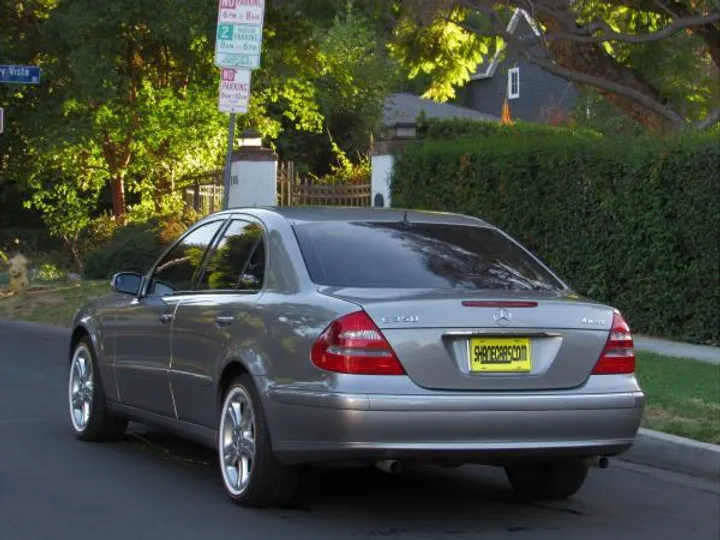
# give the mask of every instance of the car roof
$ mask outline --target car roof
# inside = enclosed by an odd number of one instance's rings
[[[241,207],[228,209],[217,214],[230,214],[240,212],[255,215],[259,217],[264,213],[271,213],[281,216],[294,225],[309,222],[334,221],[402,221],[429,223],[448,224],[492,227],[488,223],[478,218],[454,213],[417,210],[409,210],[393,208],[349,207],[297,206],[299,207]]]

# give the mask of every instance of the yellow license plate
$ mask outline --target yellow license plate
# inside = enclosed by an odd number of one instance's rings
[[[518,338],[472,337],[469,342],[470,372],[530,372],[532,368],[531,342],[529,338]]]

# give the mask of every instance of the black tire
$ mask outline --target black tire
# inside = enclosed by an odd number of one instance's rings
[[[71,417],[70,424],[74,434],[78,439],[91,442],[108,441],[115,441],[122,437],[125,432],[128,420],[114,415],[108,410],[106,398],[94,350],[89,338],[84,337],[75,346],[70,357],[68,385],[68,403]],[[84,425],[80,425],[73,417],[72,383],[73,384],[72,372],[74,368],[74,361],[80,350],[86,351],[91,366],[92,396],[90,407],[89,419]]]
[[[588,473],[588,467],[578,460],[570,460],[548,463],[539,463],[506,467],[506,475],[516,494],[521,500],[564,500],[576,494],[584,484]]]
[[[297,491],[299,474],[296,468],[285,466],[280,463],[273,452],[271,439],[264,410],[250,375],[243,375],[233,379],[222,398],[222,404],[219,412],[218,433],[218,453],[221,478],[225,492],[234,502],[242,506],[253,507],[278,507],[286,505]],[[254,458],[250,470],[249,480],[244,488],[232,489],[227,475],[223,449],[223,435],[225,423],[223,422],[231,397],[249,398],[254,418],[254,427],[253,431],[255,448]]]

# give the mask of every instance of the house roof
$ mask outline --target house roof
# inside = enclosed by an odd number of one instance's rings
[[[471,80],[476,80],[492,78],[500,62],[502,53],[507,46],[504,42],[503,46],[497,49],[490,60],[484,62],[478,66],[476,73],[471,76]],[[517,8],[514,12],[506,28],[506,32],[514,35],[518,27],[519,22],[524,19],[533,32],[535,36],[540,36],[540,31],[537,25],[527,11],[521,8]]]
[[[385,100],[382,121],[383,125],[390,125],[398,123],[410,123],[415,122],[422,111],[429,118],[441,119],[458,118],[472,119],[482,121],[499,121],[499,117],[460,106],[437,102],[406,93],[396,93],[391,95]]]

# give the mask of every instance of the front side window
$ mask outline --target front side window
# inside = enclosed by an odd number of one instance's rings
[[[233,220],[230,224],[210,256],[203,276],[199,284],[199,289],[206,290],[259,290],[262,285],[262,278],[264,274],[264,246],[262,229],[259,225],[240,220]],[[257,252],[262,252],[263,269],[260,280],[251,280],[247,284],[245,275],[249,272],[257,277]]]
[[[202,225],[186,235],[160,262],[154,270],[150,287],[149,294],[168,294],[174,292],[191,290],[193,278],[200,267],[202,263],[205,252],[224,221],[219,220]]]

